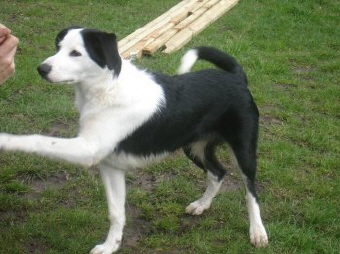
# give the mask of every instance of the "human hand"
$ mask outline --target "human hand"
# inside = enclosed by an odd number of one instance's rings
[[[11,30],[4,26],[5,25],[0,24],[0,46],[6,38],[11,32]]]
[[[19,41],[15,36],[11,34],[11,30],[0,24],[0,84],[2,84],[9,78],[13,75],[15,71],[15,67],[14,58],[17,48]]]

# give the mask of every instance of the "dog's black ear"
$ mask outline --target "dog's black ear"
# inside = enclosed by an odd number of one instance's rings
[[[97,30],[87,29],[83,29],[82,33],[84,41],[85,47],[89,55],[97,64],[103,68],[106,66],[111,70],[114,70],[114,76],[118,76],[121,70],[121,66],[122,62],[119,53],[116,39],[116,35],[113,33],[108,33]]]

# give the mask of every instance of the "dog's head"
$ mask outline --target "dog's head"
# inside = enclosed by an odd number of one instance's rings
[[[105,74],[111,73],[113,78],[119,75],[121,68],[121,58],[119,55],[116,38],[115,34],[92,29],[86,29],[78,27],[73,27],[62,30],[57,36],[55,41],[57,53],[47,59],[37,67],[39,73],[43,78],[52,83],[66,83],[71,84],[87,82],[96,79]]]

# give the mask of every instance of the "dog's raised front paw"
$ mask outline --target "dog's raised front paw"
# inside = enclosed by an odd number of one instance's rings
[[[10,139],[10,135],[6,133],[0,133],[0,151],[4,149],[5,149],[6,144],[8,143]]]

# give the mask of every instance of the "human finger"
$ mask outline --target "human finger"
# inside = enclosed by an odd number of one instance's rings
[[[2,43],[7,37],[10,33],[10,30],[6,28],[0,28],[0,46]]]
[[[0,57],[3,57],[9,53],[18,46],[19,42],[19,39],[13,35],[9,35],[1,45],[0,50]]]
[[[5,37],[11,33],[11,30],[2,24],[0,22],[0,38],[1,40],[4,36]]]
[[[15,64],[13,60],[12,63],[9,65],[8,65],[6,69],[2,70],[0,70],[0,85],[6,82],[15,72]]]

